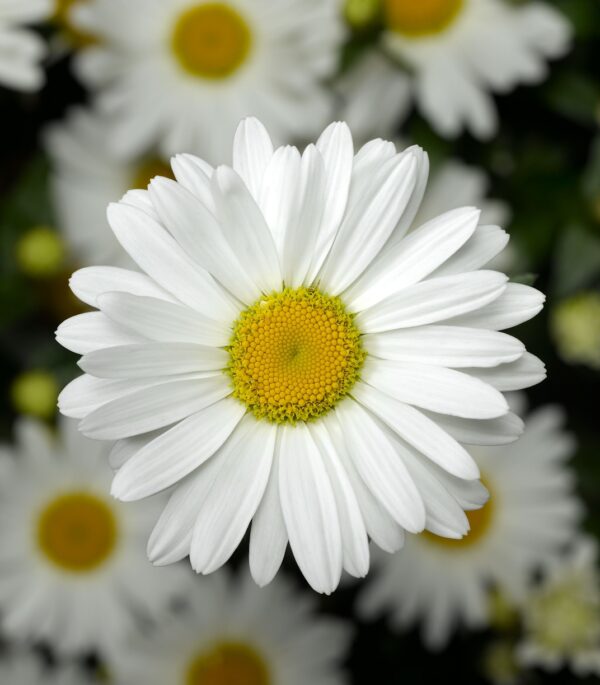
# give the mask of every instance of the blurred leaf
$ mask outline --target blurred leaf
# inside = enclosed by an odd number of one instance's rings
[[[579,123],[587,125],[597,125],[598,107],[600,103],[600,86],[596,80],[582,72],[570,69],[559,72],[543,91],[543,97],[549,107],[567,118]]]
[[[557,246],[554,259],[553,292],[557,297],[564,297],[592,284],[594,280],[600,277],[600,239],[578,226],[573,226],[567,230]]]

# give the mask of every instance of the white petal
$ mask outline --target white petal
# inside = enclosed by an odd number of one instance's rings
[[[162,434],[157,438],[143,447],[139,452],[128,460],[115,476],[111,490],[112,495],[124,501],[130,501],[144,498],[166,489],[186,476],[212,456],[223,444],[234,430],[246,411],[241,403],[228,398],[212,405],[190,416]]]
[[[255,199],[258,200],[264,174],[273,154],[273,145],[267,131],[260,121],[252,116],[243,120],[239,125],[236,131],[233,147],[233,167],[243,180]]]
[[[445,368],[381,360],[368,359],[364,367],[362,376],[364,381],[388,395],[408,404],[413,404],[428,410],[463,418],[486,419],[495,418],[508,413],[509,409],[505,399],[500,392],[489,385],[465,373]]]
[[[144,272],[183,303],[209,317],[222,322],[234,319],[237,312],[232,300],[207,272],[193,262],[166,230],[141,210],[124,204],[110,204],[107,214],[110,225],[120,243]]]
[[[313,589],[319,592],[329,594],[338,586],[342,569],[342,547],[340,527],[334,495],[321,455],[305,424],[300,423],[295,426],[283,426],[280,456],[280,487],[281,506],[291,547],[299,567]]]
[[[276,247],[268,226],[256,202],[236,172],[222,165],[215,172],[212,179],[212,186],[216,209],[216,213],[228,242],[246,271],[258,288],[263,292],[268,292],[281,287],[281,271]]]
[[[489,367],[517,360],[525,351],[524,345],[514,337],[493,331],[441,325],[431,325],[422,327],[405,329],[364,336],[363,343],[368,354],[385,359],[455,368],[468,367]]]
[[[214,211],[214,204],[210,184],[210,179],[212,175],[212,168],[196,156],[189,154],[178,154],[171,161],[172,168],[178,183],[190,192],[201,201],[203,205],[211,211]]]
[[[181,420],[219,401],[231,392],[230,384],[223,375],[206,378],[181,380],[149,387],[116,399],[91,412],[81,422],[80,429],[87,436],[96,439],[114,440],[161,428]]]
[[[100,349],[87,354],[80,360],[79,365],[84,371],[94,376],[106,378],[138,378],[151,377],[208,371],[216,371],[226,368],[229,356],[226,350],[189,343],[146,342],[142,344],[121,346]]]
[[[433,323],[479,309],[485,305],[500,297],[506,286],[507,277],[503,274],[491,271],[480,271],[441,278],[431,279],[409,286],[396,295],[384,300],[375,306],[362,312],[357,316],[356,323],[363,332],[372,333]]]
[[[108,318],[103,312],[87,312],[70,318],[61,323],[56,332],[56,340],[64,347],[78,354],[85,354],[94,350],[103,348],[144,342],[145,337],[130,331]]]
[[[482,269],[505,248],[509,241],[509,235],[503,230],[496,226],[479,226],[466,244],[447,261],[435,271],[435,277],[452,275]]]
[[[104,267],[86,267],[75,272],[71,277],[69,283],[72,291],[81,301],[93,307],[97,307],[97,296],[107,292],[125,292],[136,295],[153,297],[166,300],[173,301],[172,296],[159,286],[150,278],[144,274],[120,268],[106,266]]]
[[[320,279],[329,293],[337,295],[347,288],[366,268],[377,255],[389,237],[411,197],[416,181],[416,163],[414,154],[397,155],[383,165],[373,176],[361,199],[346,213],[329,254],[319,275]]]
[[[503,392],[510,391],[521,390],[537,384],[544,380],[546,376],[546,371],[543,362],[538,358],[531,354],[526,352],[520,359],[514,362],[505,364],[488,369],[475,368],[471,369],[465,369],[466,372]]]
[[[320,451],[330,479],[336,502],[341,531],[343,551],[343,564],[346,571],[355,577],[364,577],[369,571],[369,548],[366,528],[359,505],[346,471],[328,432],[323,422],[314,422],[309,424],[309,429]]]
[[[141,297],[124,293],[108,293],[98,297],[98,306],[112,321],[138,334],[131,342],[139,342],[138,336],[162,342],[189,342],[218,347],[227,345],[232,334],[228,327],[220,324],[185,306],[148,297]]]
[[[354,311],[360,311],[376,304],[382,300],[399,292],[404,288],[420,281],[431,273],[461,247],[473,233],[477,225],[480,212],[476,208],[466,207],[448,212],[428,222],[392,247],[387,246],[354,284],[348,289],[343,298]]]
[[[354,398],[374,413],[388,426],[404,440],[432,461],[450,473],[461,478],[473,479],[479,477],[479,470],[469,453],[435,422],[416,409],[394,399],[363,383],[358,383],[353,390]]]
[[[417,163],[415,187],[409,202],[391,236],[388,245],[391,247],[401,240],[407,232],[411,228],[420,208],[426,191],[429,174],[429,159],[427,154],[423,149],[415,145],[406,149],[405,152],[412,151],[415,155]]]
[[[432,414],[425,412],[435,422],[459,442],[468,445],[503,445],[513,442],[523,433],[524,427],[523,421],[515,414],[511,412],[499,418],[483,420],[466,419],[439,414]]]
[[[239,545],[263,496],[271,471],[277,427],[273,424],[258,421],[251,415],[246,415],[230,438],[213,458],[220,461],[220,469],[211,488],[205,498],[194,527],[190,555],[191,566],[198,572],[210,573],[224,564]]]
[[[119,440],[115,442],[108,456],[108,461],[111,468],[115,471],[119,469],[133,456],[148,443],[160,435],[164,429],[159,430]]]
[[[279,471],[280,449],[276,445],[271,473],[262,499],[252,522],[250,538],[249,563],[252,577],[259,586],[263,587],[272,581],[281,565],[284,557],[288,541],[288,536],[281,508],[279,488]]]
[[[151,182],[149,190],[153,202],[163,223],[186,253],[222,285],[239,299],[247,304],[253,303],[260,296],[260,291],[249,276],[226,239],[217,220],[211,211],[206,208],[201,201],[177,183],[169,179],[157,178]]]
[[[397,523],[410,532],[421,532],[425,524],[425,511],[422,499],[404,464],[385,433],[373,417],[356,402],[349,400],[338,405],[335,413],[339,420],[346,439],[348,451],[359,474],[367,486]]]
[[[543,307],[545,296],[537,290],[529,286],[515,283],[508,283],[504,292],[494,301],[479,310],[460,314],[447,322],[454,325],[501,330],[507,329],[518,325],[536,316]]]

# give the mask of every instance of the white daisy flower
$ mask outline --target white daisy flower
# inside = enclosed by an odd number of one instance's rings
[[[520,601],[530,591],[532,571],[549,566],[575,534],[581,508],[572,491],[573,475],[564,464],[574,451],[573,440],[562,429],[562,412],[552,406],[533,412],[527,419],[524,436],[512,445],[471,449],[492,498],[480,509],[480,502],[474,502],[469,513],[470,533],[460,541],[440,537],[439,527],[427,525],[428,533],[418,536],[408,536],[403,551],[394,557],[380,557],[381,568],[360,599],[360,611],[363,616],[372,616],[382,611],[391,611],[390,620],[398,627],[406,627],[420,621],[424,642],[431,648],[439,648],[445,645],[457,627],[479,628],[489,624],[489,584],[494,584],[505,598]]]
[[[165,156],[188,150],[199,153],[213,163],[225,159],[237,124],[242,117],[253,114],[267,122],[275,137],[282,140],[315,135],[330,113],[330,95],[323,82],[335,72],[344,33],[337,0],[289,0],[274,3],[270,0],[164,0],[160,2],[149,0],[91,0],[73,13],[83,28],[98,37],[99,44],[78,55],[77,66],[81,79],[96,93],[98,106],[112,118],[112,134],[107,143],[120,157],[135,157],[155,145]]]
[[[44,424],[22,419],[16,426],[17,448],[4,450],[0,506],[0,534],[3,544],[0,554],[0,601],[2,628],[7,636],[24,640],[46,642],[59,652],[71,654],[95,650],[107,652],[114,648],[135,628],[139,617],[153,618],[166,609],[184,572],[183,568],[157,569],[148,563],[144,550],[145,540],[160,503],[152,500],[133,507],[122,505],[107,494],[110,472],[105,462],[107,449],[103,443],[87,440],[76,430],[76,422],[65,420],[61,423],[59,439],[55,441]]]
[[[597,569],[598,554],[596,542],[592,538],[584,537],[577,540],[568,557],[554,564],[545,582],[528,596],[523,609],[525,636],[518,648],[518,656],[522,665],[540,667],[553,672],[567,665],[580,677],[592,675],[600,676],[600,576]]]
[[[40,63],[45,54],[45,46],[41,37],[23,26],[42,21],[48,17],[51,11],[51,0],[0,0],[0,85],[14,89],[25,91],[34,91],[40,88],[44,82],[44,74]]]
[[[293,146],[274,150],[269,136],[257,119],[243,121],[234,142],[234,167],[213,168],[198,158],[183,154],[172,161],[177,182],[154,178],[148,190],[129,193],[107,212],[115,235],[143,273],[101,267],[79,270],[70,281],[76,296],[99,310],[69,319],[58,328],[57,339],[67,348],[84,355],[80,364],[85,373],[62,392],[59,403],[64,414],[82,419],[80,429],[91,438],[118,441],[109,459],[117,471],[111,493],[126,502],[177,486],[149,541],[149,554],[154,563],[167,564],[188,555],[197,572],[210,573],[225,563],[242,539],[252,519],[250,566],[259,585],[270,581],[280,565],[288,541],[302,571],[313,588],[329,593],[337,586],[343,567],[359,578],[368,571],[367,534],[387,551],[400,548],[404,530],[420,532],[433,511],[449,535],[460,537],[469,526],[460,504],[477,488],[478,467],[460,443],[502,443],[517,438],[523,425],[510,411],[501,392],[535,384],[544,378],[544,366],[516,338],[497,332],[531,318],[542,308],[543,296],[531,287],[508,283],[504,274],[480,268],[502,250],[509,238],[497,227],[479,226],[479,211],[471,207],[453,210],[412,230],[427,178],[427,156],[417,147],[398,153],[393,144],[376,139],[354,154],[351,135],[345,124],[333,124],[302,155]]]
[[[3,654],[0,664],[0,682],[4,685],[89,685],[93,682],[75,667],[56,668],[51,670],[44,666],[39,658],[33,653],[18,651],[7,655]]]
[[[224,571],[193,585],[187,595],[189,606],[178,615],[163,623],[152,634],[129,644],[107,666],[116,685],[139,683],[147,685],[163,685],[167,683],[211,683],[261,685],[281,684],[290,685],[342,685],[346,680],[339,667],[346,654],[351,636],[350,628],[339,620],[318,616],[311,598],[299,594],[292,585],[279,577],[268,589],[258,589],[248,576],[234,578]]]
[[[146,188],[150,180],[156,175],[171,176],[171,167],[156,154],[145,154],[136,160],[125,162],[112,153],[106,144],[110,129],[106,121],[95,113],[84,109],[75,109],[62,121],[49,127],[45,136],[45,146],[51,158],[53,169],[51,180],[52,197],[59,228],[62,232],[72,252],[73,257],[80,266],[102,263],[117,266],[132,266],[132,262],[123,251],[113,234],[106,229],[106,208],[110,202],[117,201],[131,188]]]
[[[529,2],[518,8],[503,0],[383,0],[384,31],[382,38],[383,47],[412,71],[414,97],[420,110],[441,136],[454,137],[466,128],[479,138],[491,137],[497,128],[497,114],[489,91],[506,93],[521,83],[533,84],[543,80],[547,74],[546,59],[562,56],[569,48],[571,29],[567,20],[550,6],[537,2]]]

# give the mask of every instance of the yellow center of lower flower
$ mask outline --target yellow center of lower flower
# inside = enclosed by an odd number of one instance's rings
[[[252,649],[242,644],[226,642],[217,645],[207,652],[203,652],[194,659],[186,672],[185,685],[270,685],[271,679],[267,667],[261,656]]]
[[[86,47],[97,43],[96,37],[89,33],[83,30],[73,23],[70,14],[74,5],[81,4],[88,0],[55,0],[54,21],[58,25],[70,44],[76,48]]]
[[[113,513],[108,505],[98,497],[84,492],[74,492],[60,496],[49,503],[42,512],[38,520],[37,531],[39,547],[48,559],[60,568],[73,572],[87,572],[95,569],[107,560],[114,550],[117,539],[117,524]]]
[[[279,423],[311,420],[325,414],[344,396],[349,393],[357,379],[366,355],[361,344],[360,333],[339,298],[331,297],[311,288],[286,289],[265,297],[243,312],[235,324],[230,347],[230,361],[228,370],[233,382],[234,396],[243,402],[258,417]]]
[[[159,176],[174,179],[172,170],[169,164],[163,160],[157,157],[149,157],[142,160],[135,169],[131,181],[131,187],[135,189],[146,189],[153,178]]]
[[[252,45],[252,35],[246,20],[235,9],[224,3],[203,3],[187,9],[179,18],[172,35],[172,49],[180,64],[186,71],[195,76],[210,79],[223,79],[233,74],[244,62],[248,56]]]
[[[419,37],[439,33],[448,27],[458,16],[464,4],[464,0],[384,0],[384,19],[386,26],[398,33],[413,37]]]

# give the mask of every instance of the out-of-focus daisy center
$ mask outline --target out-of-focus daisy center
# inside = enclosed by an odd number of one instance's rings
[[[243,312],[235,324],[230,347],[230,361],[228,370],[233,382],[234,396],[243,402],[259,418],[264,418],[277,423],[304,421],[317,418],[325,414],[343,397],[350,392],[358,377],[366,355],[361,344],[360,333],[339,298],[331,297],[311,288],[286,289],[265,297]]]
[[[39,548],[51,562],[63,569],[74,572],[88,572],[98,567],[110,557],[115,547],[117,539],[117,524],[113,513],[107,504],[100,499],[87,493],[74,492],[62,495],[49,503],[39,516],[37,530]]]
[[[54,19],[55,23],[60,29],[70,44],[76,48],[80,48],[95,44],[97,40],[94,36],[84,31],[72,22],[71,15],[74,5],[82,4],[87,0],[55,0]]]
[[[231,7],[223,3],[204,3],[189,8],[179,17],[172,35],[172,49],[182,67],[193,76],[211,79],[221,79],[232,75],[244,62],[249,55],[252,44],[252,34],[244,17]]]
[[[186,672],[185,685],[269,685],[271,680],[267,666],[259,654],[249,647],[242,644],[225,642],[217,645],[209,651],[204,651],[193,660]]]
[[[169,164],[158,157],[147,157],[140,162],[134,170],[131,182],[131,187],[135,189],[146,189],[153,178],[159,176],[174,179],[172,170]]]
[[[384,20],[386,25],[395,32],[414,37],[430,35],[443,31],[454,21],[459,14],[464,4],[464,0],[384,0]]]

